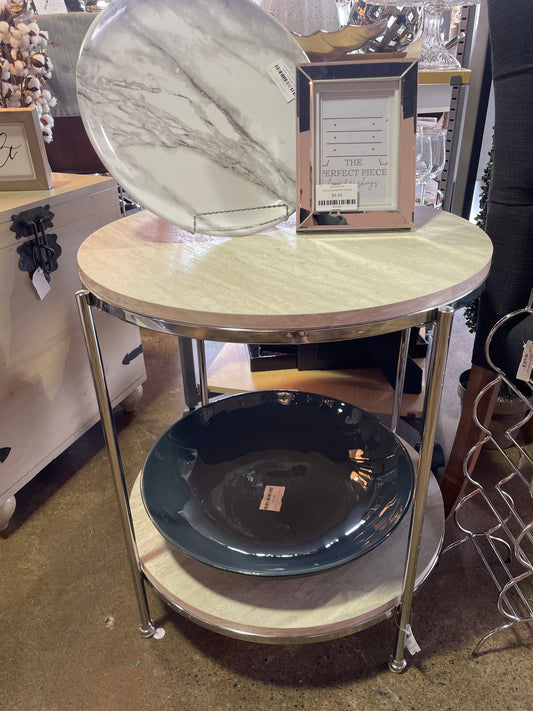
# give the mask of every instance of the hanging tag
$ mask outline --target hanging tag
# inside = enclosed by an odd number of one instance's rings
[[[516,377],[521,380],[529,382],[533,368],[533,341],[529,340],[524,345],[522,356]]]
[[[32,279],[33,286],[34,286],[40,299],[43,300],[48,293],[51,289],[50,285],[46,279],[43,271],[41,267],[38,267],[33,274]]]
[[[410,625],[406,625],[406,647],[409,653],[413,656],[422,650],[421,649],[415,639]]]
[[[280,60],[267,67],[267,70],[282,95],[288,103],[294,100],[296,96],[295,79],[295,71],[289,67],[286,63]]]

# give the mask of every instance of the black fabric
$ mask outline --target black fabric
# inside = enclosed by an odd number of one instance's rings
[[[516,376],[524,354],[524,346],[529,341],[533,341],[533,315],[524,313],[520,310],[517,316],[507,321],[505,325],[506,327],[505,334],[501,341],[502,347],[495,349],[490,343],[489,354],[491,361],[497,369],[501,369],[508,377],[512,381],[516,384],[517,380]]]
[[[510,325],[506,335],[503,346],[503,350],[498,357],[493,358],[492,347],[490,350],[490,356],[495,366],[501,368],[521,391],[530,398],[532,389],[523,381],[517,379],[517,374],[524,352],[524,345],[529,341],[533,341],[533,315],[521,315],[510,320]]]
[[[526,305],[533,285],[533,42],[530,37],[533,24],[533,0],[487,0],[492,59],[495,105],[494,146],[494,159],[487,211],[486,231],[494,245],[493,263],[485,291],[480,300],[478,326],[475,339],[472,362],[483,367],[488,367],[484,353],[485,341],[492,326],[503,316]],[[504,349],[503,332],[493,344],[494,349]]]

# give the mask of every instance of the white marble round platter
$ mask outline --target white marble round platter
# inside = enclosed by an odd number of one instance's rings
[[[308,61],[296,40],[274,17],[251,0],[162,0],[152,4],[140,0],[116,0],[97,16],[83,42],[77,68],[77,91],[82,120],[97,154],[118,183],[137,201],[161,217],[189,231],[217,235],[252,234],[281,221],[295,209],[296,127],[294,88],[289,74],[294,74],[296,64]]]

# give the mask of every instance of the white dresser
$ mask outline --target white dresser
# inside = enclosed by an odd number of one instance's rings
[[[77,273],[76,254],[81,242],[95,230],[121,217],[117,186],[112,178],[81,175],[54,174],[52,191],[0,192],[0,530],[7,526],[15,505],[14,494],[99,419],[98,409],[74,294],[81,286]],[[114,405],[142,394],[141,384],[146,378],[139,329],[100,312],[99,330],[103,356],[108,368],[110,397]],[[14,215],[28,212],[30,218],[44,210],[51,215],[52,225],[44,230],[49,236],[48,245],[56,243],[61,247],[56,269],[50,272],[50,289],[42,299],[30,278],[30,272],[20,270],[20,247],[34,238],[32,234],[18,239],[12,228]],[[23,248],[27,262],[35,248]],[[52,253],[45,248],[44,255]]]

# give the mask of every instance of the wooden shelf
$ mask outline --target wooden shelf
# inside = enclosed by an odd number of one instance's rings
[[[381,414],[391,414],[395,392],[379,369],[365,369],[328,371],[324,370],[302,371],[294,369],[251,372],[247,346],[242,344],[225,344],[208,370],[209,391],[229,394],[249,391],[279,389],[293,389],[327,395],[348,402],[368,411]],[[423,393],[417,395],[405,394],[402,401],[402,415],[410,414],[421,415],[423,407]]]
[[[418,80],[419,84],[451,85],[466,84],[470,83],[471,70],[467,69],[462,69],[458,70],[421,70],[418,74]]]

